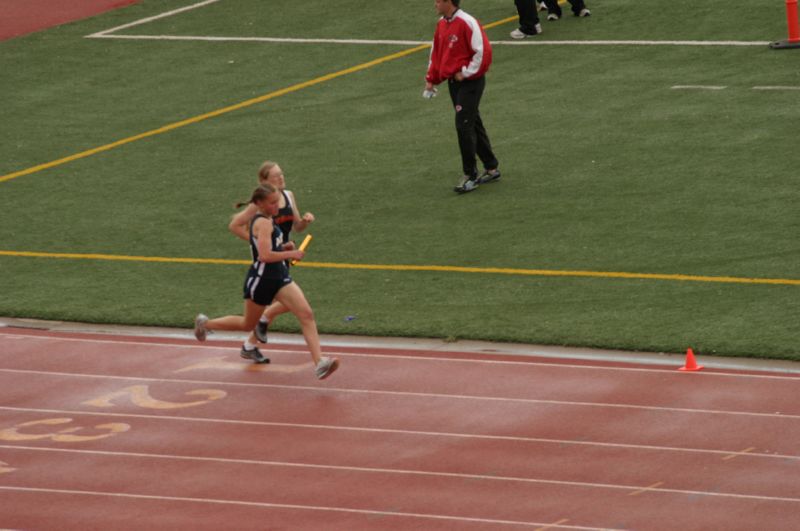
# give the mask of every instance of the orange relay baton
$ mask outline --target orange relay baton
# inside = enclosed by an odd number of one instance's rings
[[[307,234],[297,250],[304,251],[312,240],[312,235],[308,234],[308,236]],[[293,265],[298,261],[293,259],[291,262],[292,266]]]

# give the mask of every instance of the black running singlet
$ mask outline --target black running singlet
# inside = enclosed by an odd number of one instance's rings
[[[255,269],[258,276],[264,278],[282,278],[288,276],[288,271],[285,261],[282,261],[267,263],[258,261],[259,255],[256,238],[253,235],[253,224],[260,218],[264,218],[265,216],[258,214],[251,219],[249,232],[251,251],[253,259],[252,269]],[[273,230],[271,236],[271,247],[272,251],[281,251],[283,243],[282,232],[277,223],[273,222]],[[261,237],[266,236],[262,234]]]
[[[285,191],[281,191],[285,201],[285,206],[279,209],[278,213],[273,219],[274,223],[279,227],[283,235],[283,243],[288,242],[290,238],[290,234],[294,220],[294,213],[290,199],[288,195]]]

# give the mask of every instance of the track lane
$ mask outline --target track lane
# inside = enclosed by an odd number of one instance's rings
[[[15,470],[0,475],[0,490],[29,501],[106,498],[123,507],[162,505],[177,518],[195,504],[246,508],[273,523],[289,514],[302,529],[319,525],[319,512],[332,513],[352,528],[369,529],[443,528],[560,526],[670,529],[653,524],[653,518],[690,528],[726,520],[729,529],[761,528],[788,529],[800,501],[796,480],[799,461],[795,445],[782,443],[800,435],[800,419],[788,402],[798,378],[729,372],[687,374],[621,364],[558,363],[462,353],[342,350],[343,369],[327,382],[315,382],[305,353],[293,346],[274,351],[272,367],[255,367],[240,360],[235,345],[201,345],[184,341],[144,341],[0,333],[0,434],[35,438],[0,441],[0,460]],[[115,470],[107,475],[76,477],[76,470]],[[322,508],[304,503],[308,497],[336,502]],[[108,434],[106,426],[125,424],[128,428]],[[200,486],[187,483],[188,476],[200,478]]]

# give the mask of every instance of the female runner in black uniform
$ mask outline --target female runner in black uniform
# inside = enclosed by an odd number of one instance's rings
[[[258,176],[260,183],[268,183],[279,190],[282,195],[280,199],[278,212],[272,220],[281,228],[284,244],[291,240],[290,231],[303,232],[315,219],[312,213],[307,212],[301,216],[297,207],[297,203],[293,192],[285,189],[285,176],[281,168],[277,163],[268,160],[263,163],[259,169]],[[253,343],[257,340],[263,343],[267,343],[267,333],[268,323],[279,315],[288,311],[281,303],[275,302],[266,308],[259,320],[249,341]],[[242,239],[247,240],[248,236],[247,229],[251,220],[257,211],[255,205],[250,204],[247,208],[234,215],[229,225],[229,230]]]
[[[265,184],[255,189],[249,201],[259,210],[250,222],[249,239],[254,259],[246,278],[244,288],[244,316],[231,315],[210,320],[202,313],[195,318],[195,335],[199,341],[204,341],[209,330],[252,331],[265,308],[276,300],[297,317],[315,365],[315,371],[318,379],[324,379],[338,368],[339,359],[323,357],[314,314],[301,289],[290,277],[285,260],[301,260],[305,253],[295,249],[292,241],[284,245],[281,230],[271,221],[279,209],[280,193],[273,185]],[[256,347],[247,341],[242,348],[241,355],[260,363],[270,362],[267,358],[263,357]]]

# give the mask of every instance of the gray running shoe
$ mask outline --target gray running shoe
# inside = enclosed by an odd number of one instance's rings
[[[461,193],[466,193],[475,190],[479,185],[477,178],[464,175],[460,179],[459,183],[454,187],[454,191]]]
[[[478,179],[478,184],[484,184],[496,181],[501,177],[501,172],[497,169],[492,170],[488,170],[483,173]]]
[[[267,343],[268,341],[267,335],[268,327],[268,322],[259,321],[256,326],[254,330],[255,335],[258,340],[263,343]]]
[[[318,379],[323,380],[329,376],[338,368],[339,364],[339,360],[336,358],[322,357],[316,367],[315,372]]]
[[[206,324],[208,321],[208,317],[201,313],[196,316],[194,328],[194,334],[198,341],[205,341],[209,330],[206,329]]]
[[[253,361],[258,364],[270,363],[270,359],[264,356],[257,347],[251,350],[246,350],[243,346],[240,352],[240,356],[245,359],[249,359]]]

